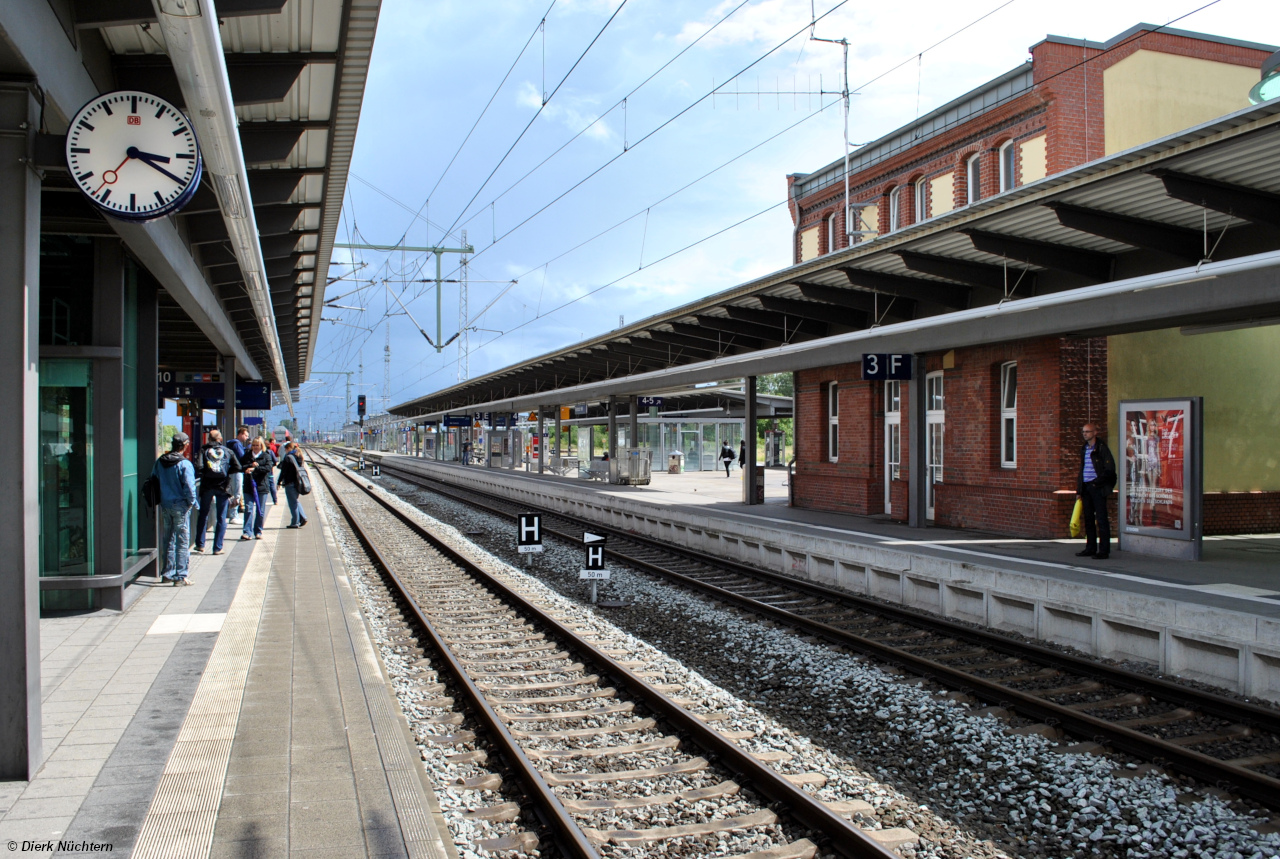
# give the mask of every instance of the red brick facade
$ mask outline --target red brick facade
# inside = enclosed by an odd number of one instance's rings
[[[1066,537],[1080,465],[1081,425],[1088,421],[1107,427],[1107,338],[1024,340],[925,356],[926,372],[943,371],[945,422],[942,480],[933,487],[935,524],[1033,538]],[[1046,40],[1032,47],[1032,86],[996,106],[888,156],[850,178],[850,201],[879,204],[879,233],[890,232],[889,195],[899,187],[900,227],[931,216],[940,202],[926,199],[927,211],[915,213],[914,183],[949,172],[953,177],[954,209],[968,203],[968,159],[979,156],[983,198],[998,194],[1001,145],[1045,135],[1045,170],[1052,175],[1104,155],[1103,71],[1141,48],[1258,68],[1266,53],[1246,47],[1174,33],[1143,31],[1104,46]],[[902,383],[900,474],[889,486],[891,511],[885,509],[885,382],[862,382],[859,363],[850,363],[796,374],[796,473],[792,490],[797,506],[863,515],[886,514],[905,522],[908,510],[909,444],[908,383]],[[1206,494],[1204,534],[1280,531],[1280,492]],[[833,182],[791,202],[796,227],[795,260],[800,261],[801,231],[820,224],[817,253],[831,253],[826,219],[834,218],[837,243],[844,246],[844,181]],[[1018,364],[1016,465],[1001,462],[1001,367],[1009,361]],[[834,463],[827,454],[827,390],[833,382],[839,390],[839,451]],[[1023,165],[1018,162],[1014,184],[1021,184]]]

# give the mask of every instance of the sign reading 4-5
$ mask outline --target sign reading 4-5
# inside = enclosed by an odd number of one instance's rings
[[[95,97],[72,117],[66,140],[66,163],[79,189],[105,214],[122,220],[145,221],[166,216],[186,206],[199,187],[202,169],[200,150],[192,126],[183,113],[160,97],[140,91],[115,91]]]

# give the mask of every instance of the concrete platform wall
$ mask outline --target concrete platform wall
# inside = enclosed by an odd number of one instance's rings
[[[1257,698],[1280,702],[1280,621],[1202,604],[1077,583],[1000,567],[994,563],[947,560],[928,555],[864,545],[841,538],[798,533],[783,524],[754,519],[748,536],[741,521],[713,518],[713,511],[665,507],[583,488],[561,481],[513,479],[509,474],[439,465],[423,459],[392,457],[394,468],[460,487],[501,494],[510,499],[777,572],[964,621],[1071,646],[1090,655],[1155,664],[1161,671],[1216,685]],[[371,462],[382,457],[365,452]]]

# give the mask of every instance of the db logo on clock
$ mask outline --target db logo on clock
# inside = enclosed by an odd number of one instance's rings
[[[137,115],[127,115],[127,124],[137,126],[141,125],[141,117]]]

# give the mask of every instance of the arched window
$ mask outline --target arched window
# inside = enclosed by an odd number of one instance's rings
[[[981,199],[981,177],[980,154],[973,154],[966,163],[967,191],[967,203],[971,204]]]
[[[920,178],[914,185],[914,203],[915,213],[914,222],[918,223],[927,219],[928,215],[928,192],[929,190],[926,178]]]
[[[1003,192],[1011,189],[1016,185],[1015,164],[1015,156],[1016,152],[1013,141],[1007,141],[999,148],[999,169],[1000,191]]]
[[[889,197],[889,232],[893,232],[897,230],[902,226],[901,221],[901,194],[904,186],[898,186],[891,191]]]

